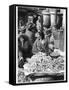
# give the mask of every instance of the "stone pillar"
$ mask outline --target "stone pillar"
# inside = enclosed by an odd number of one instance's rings
[[[47,28],[51,27],[50,26],[50,14],[47,10],[43,10],[42,12],[43,16],[43,26],[45,26]]]

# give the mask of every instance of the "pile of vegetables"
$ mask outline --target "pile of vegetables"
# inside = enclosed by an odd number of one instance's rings
[[[64,71],[64,57],[60,55],[59,56],[55,58],[56,57],[46,56],[46,54],[42,52],[40,52],[34,55],[30,58],[27,59],[28,63],[27,63],[22,67],[24,67],[24,71],[26,75],[33,73],[61,73],[59,72]]]

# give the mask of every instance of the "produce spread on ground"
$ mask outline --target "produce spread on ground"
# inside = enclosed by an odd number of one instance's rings
[[[52,53],[48,56],[46,56],[46,54],[42,52],[40,52],[34,55],[30,58],[27,58],[27,62],[28,63],[24,64],[23,69],[20,70],[19,68],[19,72],[18,76],[19,74],[18,78],[19,76],[18,80],[21,82],[32,82],[31,78],[27,78],[25,77],[34,73],[36,73],[37,76],[39,76],[43,74],[47,74],[52,75],[53,73],[53,75],[58,73],[59,74],[63,73],[64,71],[64,56],[63,55],[59,55],[61,54],[59,53],[57,51]],[[39,81],[43,78],[37,80],[39,80]]]

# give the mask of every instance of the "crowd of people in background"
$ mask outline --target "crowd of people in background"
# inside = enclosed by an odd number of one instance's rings
[[[48,56],[52,51],[53,53],[54,47],[55,49],[54,44],[54,39],[53,35],[52,28],[46,28],[46,27],[41,25],[41,16],[38,16],[38,17],[35,23],[33,21],[34,18],[33,15],[28,15],[27,22],[24,26],[24,22],[23,24],[21,19],[19,22],[18,37],[18,60],[19,58],[18,63],[18,65],[21,69],[23,67],[24,63],[25,63],[27,58],[29,58],[33,55],[39,52],[43,52],[47,54]]]

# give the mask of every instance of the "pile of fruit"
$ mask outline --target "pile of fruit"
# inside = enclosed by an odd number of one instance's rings
[[[30,58],[27,59],[28,63],[27,62],[24,66],[24,70],[26,75],[33,73],[58,73],[64,70],[64,58],[61,56],[60,56],[56,58],[54,58],[50,56],[46,56],[46,54],[42,52],[40,52],[34,55]]]

